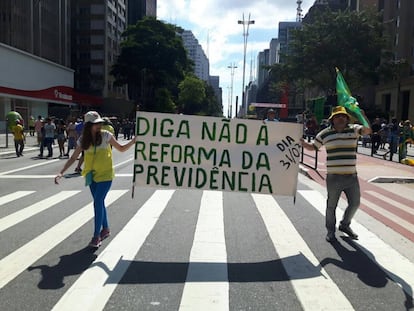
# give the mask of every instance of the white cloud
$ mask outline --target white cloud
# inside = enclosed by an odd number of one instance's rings
[[[243,26],[238,24],[237,20],[242,20],[243,16],[247,20],[250,12],[251,20],[255,20],[255,25],[250,25],[246,57],[246,85],[250,76],[250,62],[252,57],[255,64],[258,52],[268,47],[271,39],[277,37],[278,25],[279,21],[295,21],[297,4],[295,0],[260,0],[256,1],[244,0],[157,0],[157,14],[158,18],[172,24],[176,24],[187,30],[191,30],[199,41],[210,60],[210,75],[220,75],[220,84],[223,90],[223,111],[227,113],[228,89],[231,79],[230,69],[226,67],[234,62],[237,67],[234,77],[233,92],[234,97],[239,94],[239,103],[242,88],[243,46]],[[305,14],[315,0],[303,0],[302,7]]]

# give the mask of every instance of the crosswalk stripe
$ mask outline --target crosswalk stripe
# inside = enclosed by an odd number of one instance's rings
[[[0,206],[1,206],[10,202],[28,195],[33,193],[36,191],[17,191],[1,197],[0,198]]]
[[[7,216],[0,219],[0,232],[1,232],[17,224],[18,223],[27,219],[69,198],[80,192],[81,191],[62,191],[52,196],[27,207]]]
[[[359,240],[354,243],[358,244],[362,246],[360,249],[374,262],[378,263],[393,281],[401,286],[407,294],[413,295],[414,281],[414,263],[410,262],[409,259],[402,255],[376,235],[354,220],[353,219],[352,226],[359,236]],[[298,192],[317,210],[324,215],[326,200],[322,194],[316,191],[308,190],[302,190]],[[346,204],[343,199],[340,199],[340,205],[345,206]]]
[[[154,193],[138,211],[122,230],[102,252],[88,270],[83,273],[61,298],[52,310],[102,310],[132,261],[150,233],[167,205],[175,190],[159,190]]]
[[[214,310],[229,310],[229,287],[227,265],[227,257],[224,230],[223,201],[222,192],[214,191],[204,191],[202,198],[193,244],[190,255],[190,263],[179,309],[180,311],[197,309],[209,311]],[[200,263],[215,263],[210,265],[200,265]],[[212,279],[218,281],[207,281]]]
[[[412,215],[414,215],[414,210],[413,208],[402,203],[398,202],[379,193],[374,191],[364,191],[367,193],[391,205],[395,206],[395,207],[404,211]]]
[[[48,161],[35,164],[29,166],[21,167],[9,171],[3,172],[0,173],[0,176],[5,175],[6,175],[17,172],[26,170],[28,169],[37,167],[50,164],[54,162],[61,161],[58,159],[54,159],[52,160],[48,160]]]
[[[90,203],[85,206],[70,216],[60,222],[7,256],[0,260],[0,289],[26,269],[33,263],[47,253],[57,245],[78,229],[93,217],[93,203]],[[110,190],[105,201],[107,206],[109,206],[129,190]]]
[[[257,194],[252,194],[255,203],[260,213],[270,237],[278,254],[280,255],[282,263],[290,279],[296,293],[302,305],[305,310],[355,310],[347,299],[319,262],[286,215],[272,196]],[[325,299],[319,299],[322,292]],[[307,258],[308,263],[304,262],[304,258]]]
[[[413,224],[385,209],[380,206],[369,201],[363,198],[361,198],[361,203],[370,208],[381,214],[390,220],[394,222],[400,226],[411,232],[414,232],[414,224]]]

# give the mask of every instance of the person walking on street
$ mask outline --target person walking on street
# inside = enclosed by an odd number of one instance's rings
[[[44,124],[43,123],[42,117],[39,115],[35,123],[35,131],[36,133],[38,146],[40,147],[41,143],[43,139],[41,129],[42,129]]]
[[[302,137],[301,141],[302,145],[306,150],[319,150],[324,145],[326,149],[327,155],[326,163],[327,171],[326,183],[328,196],[326,210],[325,221],[327,232],[326,240],[333,243],[336,239],[335,235],[336,225],[336,209],[341,193],[344,192],[347,198],[348,204],[338,229],[346,234],[353,239],[358,239],[358,235],[350,228],[351,221],[360,204],[360,189],[356,167],[356,153],[358,140],[359,136],[371,134],[371,128],[356,124],[349,124],[350,117],[345,108],[341,106],[337,106],[333,110],[329,118],[331,125],[317,134],[313,143],[306,142]]]
[[[56,128],[55,124],[52,121],[50,117],[46,118],[46,124],[44,124],[44,144],[46,147],[48,151],[48,155],[47,156],[48,158],[53,157],[53,149],[52,145],[54,142],[54,140]]]
[[[23,153],[25,138],[24,129],[22,125],[20,124],[20,120],[16,120],[16,124],[13,128],[12,130],[13,130],[14,139],[15,149],[17,157],[23,156],[22,151]]]
[[[121,145],[110,132],[101,129],[104,121],[96,111],[88,111],[84,117],[84,128],[81,136],[77,143],[77,147],[72,155],[67,161],[62,169],[56,176],[54,180],[56,185],[62,177],[64,172],[75,162],[83,150],[84,152],[84,167],[82,174],[85,178],[85,184],[89,186],[94,202],[94,231],[93,236],[89,244],[90,247],[97,248],[101,245],[101,241],[108,237],[110,233],[105,204],[104,200],[111,186],[114,175],[114,169],[112,159],[112,146],[123,153],[135,144],[135,137],[125,144]]]

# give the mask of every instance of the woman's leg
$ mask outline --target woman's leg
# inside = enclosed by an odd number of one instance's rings
[[[94,182],[90,185],[90,189],[94,200],[94,216],[95,214],[94,223],[95,226],[94,231],[94,237],[99,237],[102,227],[108,228],[108,223],[106,209],[104,200],[111,186],[112,181],[106,181],[104,182]]]

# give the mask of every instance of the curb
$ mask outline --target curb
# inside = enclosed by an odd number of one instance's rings
[[[394,176],[378,176],[368,180],[368,182],[373,183],[414,183],[414,177],[410,177]]]

